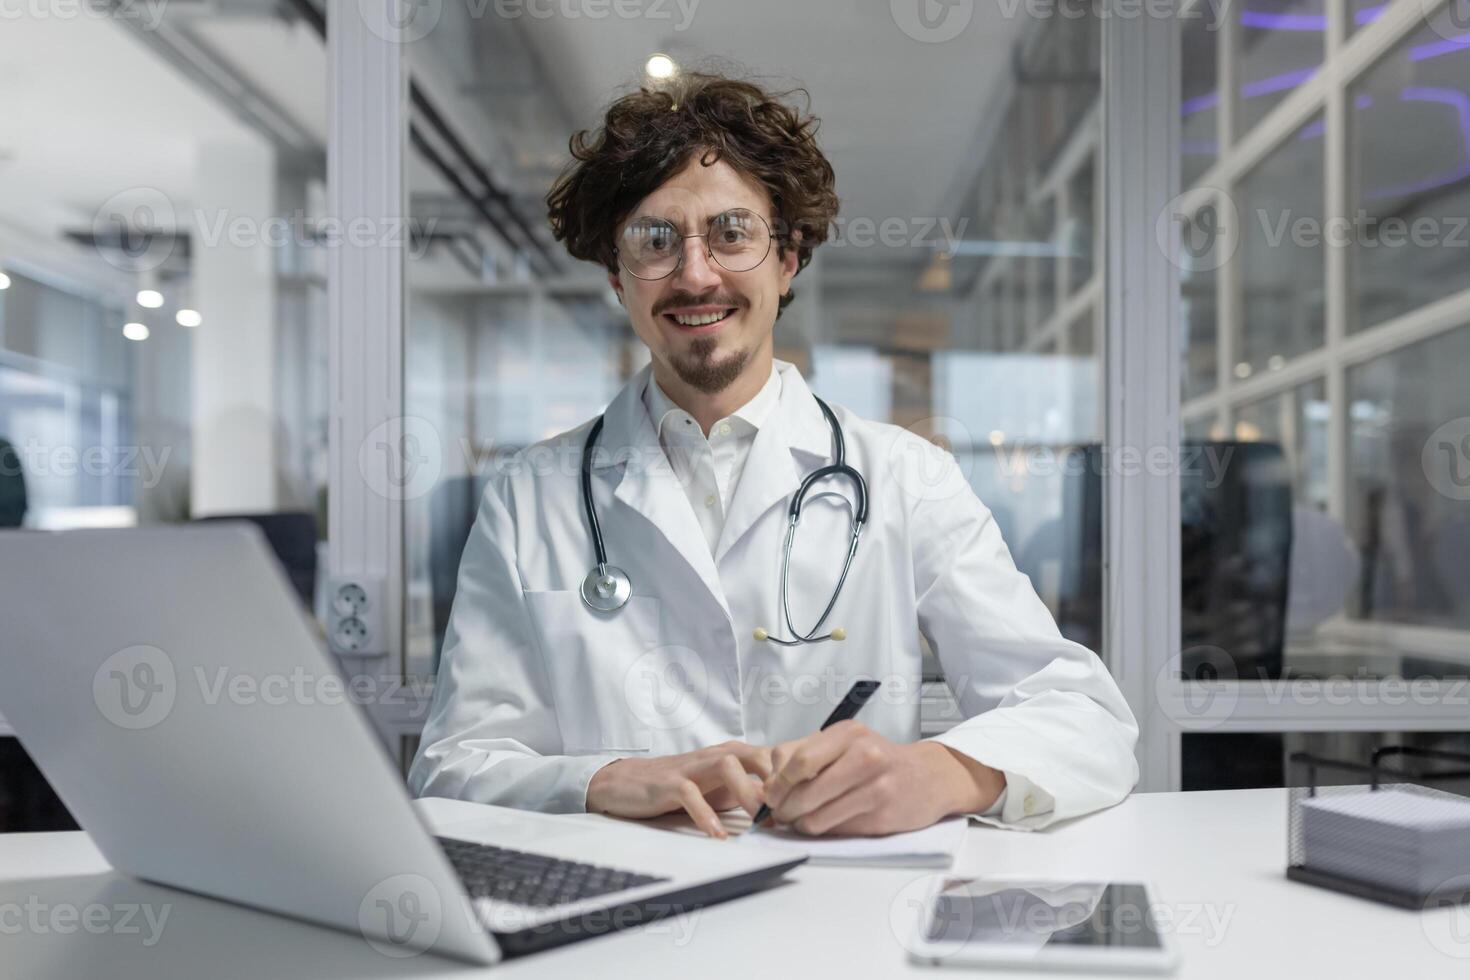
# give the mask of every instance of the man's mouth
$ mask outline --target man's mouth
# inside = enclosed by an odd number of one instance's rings
[[[708,328],[722,322],[736,312],[736,307],[705,307],[682,309],[672,312],[666,312],[662,314],[669,321],[686,330]]]

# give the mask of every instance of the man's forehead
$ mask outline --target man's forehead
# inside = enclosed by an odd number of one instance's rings
[[[763,214],[769,209],[769,199],[763,188],[753,180],[746,178],[721,160],[707,168],[691,160],[691,166],[687,166],[646,197],[633,212],[633,217],[649,215],[667,218],[676,222],[686,221],[701,222],[733,208],[744,208]]]

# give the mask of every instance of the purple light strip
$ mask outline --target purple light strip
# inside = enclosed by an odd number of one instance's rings
[[[1250,98],[1296,87],[1312,76],[1318,70],[1315,66],[1270,77],[1243,85],[1240,92],[1243,97]],[[1200,111],[1217,106],[1219,101],[1218,92],[1211,92],[1181,102],[1181,116],[1186,117]]]
[[[1444,174],[1434,175],[1406,184],[1365,193],[1365,199],[1372,201],[1393,197],[1408,196],[1451,184],[1470,176],[1470,97],[1458,90],[1445,88],[1413,86],[1405,88],[1400,94],[1401,101],[1432,102],[1450,106],[1455,110],[1461,138],[1467,161],[1454,170]]]
[[[1239,22],[1241,26],[1267,30],[1298,31],[1325,31],[1327,18],[1322,15],[1315,15],[1272,13],[1247,10],[1242,10]]]
[[[1306,32],[1324,32],[1327,28],[1327,17],[1323,15],[1297,14],[1242,10],[1239,22],[1241,26],[1265,30],[1272,30]],[[1357,11],[1353,19],[1358,26],[1371,22],[1381,15],[1385,5],[1380,5]]]
[[[1409,54],[1409,60],[1415,62],[1427,60],[1432,58],[1459,51],[1470,50],[1470,32],[1456,37],[1423,44],[1410,49]]]

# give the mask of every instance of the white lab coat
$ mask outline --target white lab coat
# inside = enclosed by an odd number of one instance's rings
[[[861,419],[837,405],[849,462],[866,476],[870,514],[848,579],[826,627],[845,627],[848,639],[788,647],[754,639],[756,626],[786,637],[779,601],[780,564],[789,502],[803,474],[832,461],[831,431],[798,370],[781,361],[781,402],[755,438],[714,555],[664,454],[640,396],[649,370],[635,375],[608,407],[592,474],[593,492],[610,562],[628,572],[634,596],[610,615],[588,611],[577,591],[594,560],[580,493],[580,452],[590,423],[531,448],[491,476],[465,549],[430,714],[408,779],[413,792],[553,812],[583,812],[588,782],[597,770],[617,758],[682,753],[730,739],[769,745],[814,733],[854,679],[877,678],[883,685],[857,718],[895,742],[920,738],[921,631],[939,659],[965,720],[934,739],[1006,774],[1009,787],[996,824],[1029,830],[1120,802],[1136,782],[1136,721],[1115,683],[1092,651],[1063,637],[1026,576],[1016,569],[991,514],[970,489],[952,455],[899,427]],[[799,629],[809,630],[831,595],[848,543],[848,512],[839,499],[809,495],[791,558],[791,614]],[[820,484],[850,497],[846,482]]]

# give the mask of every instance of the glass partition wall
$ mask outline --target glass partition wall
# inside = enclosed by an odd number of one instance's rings
[[[411,211],[426,245],[409,258],[405,373],[408,414],[424,418],[441,434],[442,475],[432,489],[405,502],[405,646],[410,673],[433,674],[454,594],[456,568],[484,484],[495,467],[536,441],[570,429],[598,413],[648,358],[598,267],[572,261],[546,231],[544,195],[565,162],[570,133],[598,125],[607,102],[637,86],[657,83],[644,72],[650,56],[663,53],[684,69],[711,69],[749,78],[777,91],[803,86],[821,123],[818,141],[833,162],[842,206],[826,244],[794,282],[795,299],[776,325],[777,356],[796,364],[817,394],[871,418],[902,425],[950,449],[1063,629],[1101,654],[1101,485],[1096,467],[1087,467],[1101,438],[1100,25],[1083,4],[1069,17],[1026,18],[976,8],[973,19],[945,38],[883,10],[835,17],[824,28],[789,4],[709,4],[680,29],[653,17],[549,18],[444,15],[409,51],[415,77],[456,136],[450,139],[415,105],[407,166]],[[952,724],[953,711],[935,661],[928,666],[927,732]],[[807,54],[837,28],[853,57],[815,62]]]
[[[1184,439],[1230,459],[1213,485],[1183,485],[1183,669],[1197,684],[1195,711],[1180,703],[1182,784],[1186,789],[1279,784],[1291,731],[1361,731],[1364,744],[1407,739],[1464,750],[1465,677],[1470,676],[1470,597],[1455,561],[1470,533],[1470,396],[1462,379],[1470,350],[1470,32],[1452,4],[1288,2],[1222,8],[1220,24],[1207,13],[1182,21],[1181,136],[1181,404]]]

